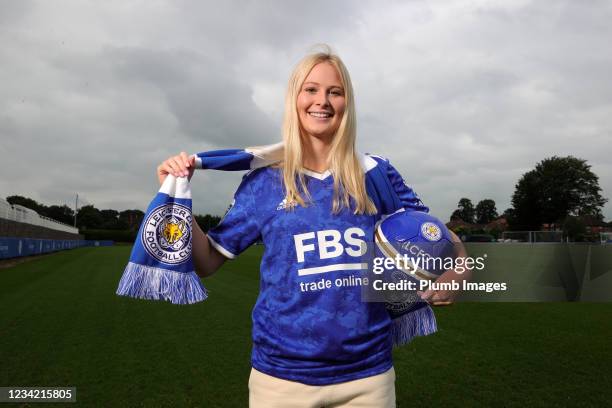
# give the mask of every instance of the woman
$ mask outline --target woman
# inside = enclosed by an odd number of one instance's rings
[[[382,303],[363,303],[358,279],[361,275],[360,242],[372,242],[374,226],[381,214],[366,192],[365,174],[383,160],[355,152],[355,108],[350,77],[341,59],[327,51],[306,56],[296,67],[289,81],[283,126],[284,158],[279,166],[259,169],[246,174],[236,193],[233,205],[219,225],[206,234],[194,223],[193,228],[193,256],[198,274],[203,277],[213,274],[228,258],[232,259],[259,239],[264,240],[265,250],[261,264],[260,294],[253,311],[253,333],[252,368],[249,384],[251,407],[395,407],[394,373],[391,356],[390,319]],[[195,160],[182,153],[165,161],[157,168],[160,183],[170,174],[191,177]],[[410,208],[427,210],[390,165],[392,184]]]

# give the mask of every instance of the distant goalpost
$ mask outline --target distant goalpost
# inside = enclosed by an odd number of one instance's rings
[[[502,242],[518,242],[535,243],[558,242],[563,242],[563,231],[503,231],[502,234]]]

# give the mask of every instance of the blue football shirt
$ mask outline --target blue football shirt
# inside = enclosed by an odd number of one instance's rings
[[[209,231],[208,238],[212,245],[227,258],[234,258],[258,240],[263,241],[265,248],[260,267],[260,293],[252,313],[253,325],[252,365],[255,369],[276,377],[313,385],[324,385],[348,381],[383,373],[392,366],[392,341],[389,333],[391,321],[383,303],[361,302],[362,270],[367,267],[362,261],[360,250],[362,242],[372,242],[375,224],[382,214],[372,215],[356,215],[346,208],[332,215],[333,176],[328,172],[322,174],[304,171],[307,186],[312,198],[306,207],[298,206],[287,212],[280,168],[265,167],[247,173],[235,194],[233,204],[218,226]],[[364,170],[369,171],[384,162],[388,177],[405,208],[427,210],[393,167],[380,157],[363,155],[362,159]]]

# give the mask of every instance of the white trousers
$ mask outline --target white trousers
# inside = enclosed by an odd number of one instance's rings
[[[315,386],[287,380],[271,376],[252,368],[249,380],[249,408],[392,408],[396,408],[395,391],[395,372],[393,367],[387,371],[378,375],[341,383],[321,386]]]

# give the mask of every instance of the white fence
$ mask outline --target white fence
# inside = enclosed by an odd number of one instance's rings
[[[0,198],[0,218],[47,228],[55,230],[62,231],[74,234],[78,234],[78,229],[71,226],[46,217],[40,215],[35,211],[19,205],[12,205]]]
[[[532,243],[555,242],[563,242],[563,231],[503,231],[501,242],[511,243],[524,242]]]

